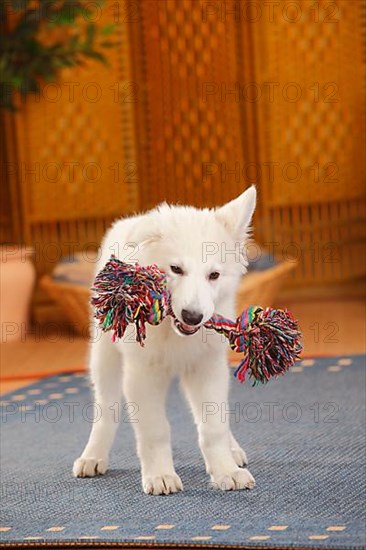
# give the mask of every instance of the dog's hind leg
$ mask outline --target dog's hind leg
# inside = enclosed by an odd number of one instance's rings
[[[81,456],[74,461],[73,474],[77,477],[92,477],[98,474],[104,474],[108,467],[109,452],[113,443],[118,424],[118,416],[115,408],[120,406],[122,391],[122,372],[121,355],[111,340],[110,335],[102,333],[98,340],[92,344],[90,352],[90,375],[94,387],[95,403],[95,416],[89,440]]]

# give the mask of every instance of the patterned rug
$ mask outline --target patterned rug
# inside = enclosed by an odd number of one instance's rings
[[[87,379],[84,375],[67,375],[49,378],[3,397],[1,429],[1,487],[2,507],[0,527],[1,544],[66,546],[72,542],[81,546],[136,545],[233,547],[361,549],[365,547],[365,356],[305,359],[284,377],[256,388],[233,381],[230,406],[233,432],[249,454],[250,468],[258,483],[253,491],[223,492],[210,487],[198,449],[192,419],[177,384],[173,384],[167,405],[172,427],[175,464],[186,488],[183,493],[162,497],[145,496],[141,491],[139,470],[128,412],[121,407],[121,426],[112,456],[110,470],[105,476],[91,479],[74,479],[71,474],[72,461],[79,455],[89,435],[92,415],[91,397]]]

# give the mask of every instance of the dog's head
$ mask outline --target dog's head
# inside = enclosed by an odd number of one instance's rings
[[[251,187],[237,198],[217,209],[197,209],[193,207],[162,205],[145,215],[137,228],[138,260],[143,265],[156,264],[166,273],[172,300],[172,307],[177,320],[174,326],[176,331],[185,335],[193,334],[216,312],[220,312],[220,305],[228,299],[232,300],[241,274],[245,272],[247,263],[244,246],[250,230],[250,225],[256,202],[256,187]]]

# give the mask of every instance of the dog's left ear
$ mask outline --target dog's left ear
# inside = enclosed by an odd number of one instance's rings
[[[223,206],[218,208],[215,213],[219,222],[223,224],[230,233],[234,236],[235,240],[242,242],[246,240],[250,226],[251,221],[256,205],[256,190],[255,186],[251,186],[241,195]]]

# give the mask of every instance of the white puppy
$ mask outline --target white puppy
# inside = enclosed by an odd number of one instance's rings
[[[179,322],[175,324],[170,317],[157,327],[148,326],[145,347],[141,347],[129,337],[112,344],[110,333],[98,334],[91,346],[90,369],[100,419],[93,424],[89,440],[82,454],[74,463],[73,474],[78,477],[92,476],[106,473],[109,455],[117,427],[115,416],[116,403],[120,403],[122,390],[127,401],[136,407],[134,428],[141,465],[143,490],[148,494],[167,494],[182,490],[182,483],[174,468],[170,438],[170,430],[165,411],[166,395],[172,376],[178,375],[193,413],[198,432],[199,443],[211,481],[223,490],[254,488],[255,482],[249,471],[243,467],[247,461],[245,454],[231,433],[226,414],[204,414],[206,404],[215,403],[221,408],[227,403],[230,372],[227,359],[227,344],[220,335],[201,326],[216,312],[235,319],[235,292],[247,264],[243,251],[256,201],[256,189],[252,187],[236,199],[217,209],[198,209],[191,207],[162,205],[148,213],[127,219],[117,221],[107,233],[102,246],[102,253],[97,269],[103,267],[113,252],[120,260],[147,265],[156,263],[167,275],[174,313]]]

